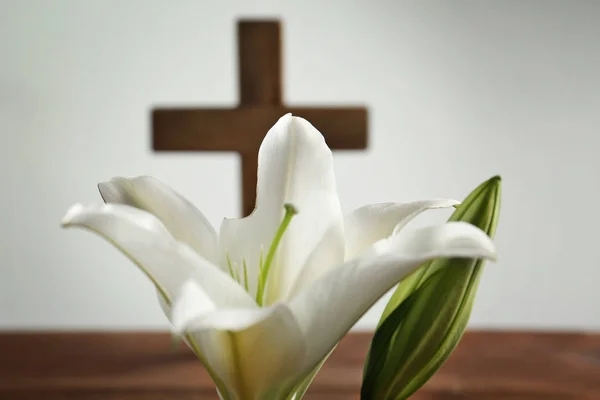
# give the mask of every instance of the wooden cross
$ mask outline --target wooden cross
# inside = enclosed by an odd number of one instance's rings
[[[240,104],[234,109],[161,108],[152,110],[153,148],[157,151],[233,151],[240,154],[242,171],[242,215],[249,215],[254,207],[257,179],[257,156],[259,147],[269,128],[284,114],[288,113],[305,118],[323,134],[330,149],[364,149],[367,145],[367,111],[365,107],[344,108],[284,107],[282,100],[282,65],[280,23],[276,21],[238,21],[238,37]]]

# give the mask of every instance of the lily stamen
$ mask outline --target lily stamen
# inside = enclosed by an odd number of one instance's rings
[[[235,276],[231,260],[228,254],[226,254],[226,257],[228,268],[229,273],[231,277],[235,280]]]
[[[243,269],[244,283],[244,287],[247,292],[249,287],[248,282],[247,263],[245,259],[243,259]]]
[[[263,306],[263,298],[267,280],[271,265],[280,242],[291,221],[292,217],[297,214],[296,208],[290,204],[284,204],[285,214],[281,223],[275,235],[263,264],[262,259],[262,251],[261,254],[260,271],[259,276],[256,301],[259,306]]]

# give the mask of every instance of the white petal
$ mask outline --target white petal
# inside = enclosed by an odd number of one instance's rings
[[[344,260],[348,261],[354,259],[376,242],[398,232],[416,216],[427,209],[450,207],[460,203],[450,199],[432,199],[408,203],[384,203],[368,205],[357,209],[345,217],[343,226],[345,241],[345,247],[340,248],[338,238],[340,234],[336,229],[342,229],[342,224],[334,224],[312,252],[292,288],[286,293],[286,298],[290,299],[297,294],[305,287],[326,273],[332,268],[339,266]]]
[[[166,317],[170,320],[172,319],[171,312],[171,304],[170,306],[171,301],[166,299],[165,298],[158,289],[157,289],[156,293],[158,302],[160,307]]]
[[[194,280],[187,280],[182,286],[178,292],[172,310],[171,317],[171,321],[174,327],[176,333],[181,334],[190,322],[203,315],[216,310],[217,308],[206,292]]]
[[[136,208],[125,205],[113,204],[101,204],[89,206],[75,205],[69,209],[62,222],[63,227],[81,227],[95,232],[119,249],[143,271],[153,282],[164,296],[167,303],[171,302],[174,296],[186,280],[194,279],[208,294],[213,302],[219,307],[236,306],[256,307],[255,303],[242,288],[223,271],[200,256],[187,245],[174,239],[161,222],[151,214]]]
[[[298,213],[292,220],[280,245],[269,276],[267,303],[271,303],[277,299],[286,288],[291,288],[293,282],[310,253],[330,225],[336,222],[341,224],[342,216],[336,190],[331,151],[327,146],[322,135],[306,120],[288,114],[280,119],[268,132],[260,148],[258,163],[257,207],[249,217],[242,219],[225,219],[221,227],[221,244],[228,253],[232,261],[241,264],[243,258],[247,261],[251,292],[255,294],[261,246],[266,254],[284,214],[284,204],[291,203],[297,208]],[[344,240],[340,235],[337,240]]]
[[[298,361],[305,357],[305,342],[300,329],[289,308],[281,303],[265,308],[246,309],[236,308],[204,312],[199,308],[195,311],[190,308],[193,300],[203,296],[200,289],[188,284],[181,300],[177,301],[173,309],[174,319],[178,320],[177,330],[183,329],[190,334],[195,344],[212,370],[223,381],[229,392],[239,398],[258,399],[269,390],[282,390],[291,384],[301,366]]]
[[[126,204],[146,211],[154,215],[160,220],[176,239],[187,244],[204,258],[214,264],[218,264],[217,249],[217,236],[214,229],[203,214],[193,205],[193,204],[156,178],[147,176],[141,176],[130,179],[118,177],[106,182],[99,183],[98,187],[102,197],[106,203]]]
[[[345,258],[346,262],[355,258],[377,241],[385,238],[397,232],[413,219],[421,213],[429,209],[452,207],[460,203],[450,199],[431,199],[421,201],[406,203],[386,203],[366,205],[355,210],[344,218],[345,239],[346,243]]]
[[[338,239],[343,236],[343,228],[340,224],[334,223],[327,231],[320,241],[309,256],[293,284],[291,288],[283,293],[283,298],[288,301],[299,293],[308,286],[332,269],[341,265],[344,261],[344,243]]]
[[[424,262],[437,257],[495,258],[495,250],[491,239],[482,231],[472,225],[459,222],[452,222],[441,226],[424,228],[410,233],[402,233],[378,242],[360,258],[351,261],[331,271],[291,300],[289,304],[306,337],[311,339],[308,344],[306,368],[310,368],[318,363],[369,308],[385,293]]]

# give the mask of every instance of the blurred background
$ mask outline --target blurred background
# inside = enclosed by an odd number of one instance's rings
[[[497,236],[499,262],[486,266],[471,319],[472,328],[500,329],[588,331],[600,330],[600,259],[597,252],[600,220],[594,203],[600,196],[600,135],[600,1],[283,1],[162,1],[0,0],[0,171],[2,183],[0,201],[0,330],[151,330],[168,328],[149,281],[127,259],[100,238],[83,231],[61,231],[59,223],[70,204],[100,202],[95,184],[115,176],[156,175],[193,201],[217,227],[224,216],[237,216],[240,208],[239,161],[234,153],[157,153],[151,150],[150,111],[155,106],[235,107],[238,100],[236,23],[239,18],[278,18],[283,23],[284,101],[289,105],[366,106],[369,110],[369,148],[365,151],[334,152],[340,200],[346,212],[366,203],[444,197],[463,199],[475,186],[496,173],[503,176],[503,204]],[[373,330],[384,305],[385,299],[357,324],[356,330]],[[449,212],[435,210],[411,226],[444,221]]]

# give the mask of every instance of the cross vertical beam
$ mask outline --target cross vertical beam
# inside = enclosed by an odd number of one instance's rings
[[[242,20],[238,24],[238,53],[240,69],[239,79],[240,97],[240,106],[282,106],[282,65],[280,31],[280,24],[276,21],[263,21],[259,22]]]
[[[240,20],[238,24],[238,54],[240,70],[239,77],[240,107],[257,106],[263,106],[282,107],[282,66],[280,25],[278,21],[254,21]],[[249,152],[240,153],[242,184],[242,211],[245,215],[249,215],[255,206],[258,162],[258,147],[253,153]]]

